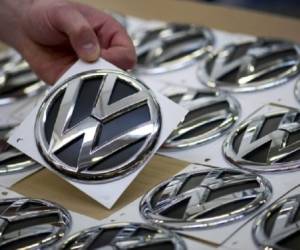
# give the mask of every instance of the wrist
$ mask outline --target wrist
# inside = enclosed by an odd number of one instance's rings
[[[5,43],[12,47],[17,48],[23,37],[22,27],[22,23],[23,15],[26,15],[27,10],[33,2],[35,0],[1,0],[0,3],[0,40]]]

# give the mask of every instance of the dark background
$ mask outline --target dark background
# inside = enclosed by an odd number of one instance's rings
[[[300,18],[300,0],[195,0],[198,1],[209,2],[215,4],[223,5],[228,6],[233,6],[262,11],[296,18]]]

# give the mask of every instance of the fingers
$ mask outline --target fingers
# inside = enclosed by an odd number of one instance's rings
[[[132,42],[127,33],[121,25],[114,19],[112,17],[105,14],[106,15],[105,20],[101,26],[97,30],[97,35],[101,45],[101,56],[107,60],[111,62],[117,66],[123,69],[130,69],[134,66],[136,62],[136,58],[135,49]]]
[[[71,5],[64,2],[63,4],[55,6],[49,14],[49,21],[54,28],[67,35],[72,46],[78,57],[85,61],[90,62],[94,61],[98,59],[100,55],[100,49],[99,42],[97,36],[95,32],[83,15]]]

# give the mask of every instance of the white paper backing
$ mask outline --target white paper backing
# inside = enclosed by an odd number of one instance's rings
[[[23,122],[14,132],[9,139],[9,143],[35,160],[52,171],[89,196],[106,207],[107,208],[111,208],[130,184],[144,168],[154,154],[170,134],[183,119],[187,111],[167,98],[161,95],[154,90],[154,93],[161,110],[162,123],[161,128],[160,135],[150,158],[136,171],[120,179],[106,183],[96,184],[90,184],[77,182],[63,176],[56,171],[54,171],[39,153],[35,140],[34,131],[34,126],[38,110],[40,105],[37,105],[36,107]],[[102,59],[97,61],[96,63],[90,64],[79,61],[72,66],[57,82],[55,85],[61,83],[73,75],[86,71],[97,69],[111,69],[118,70],[116,67]],[[147,86],[151,89],[151,84]]]

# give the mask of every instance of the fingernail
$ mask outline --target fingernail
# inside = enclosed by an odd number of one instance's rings
[[[93,61],[97,60],[100,54],[100,49],[98,44],[92,43],[87,43],[82,45],[82,49],[84,50],[84,54],[85,54],[87,60],[92,61]]]

